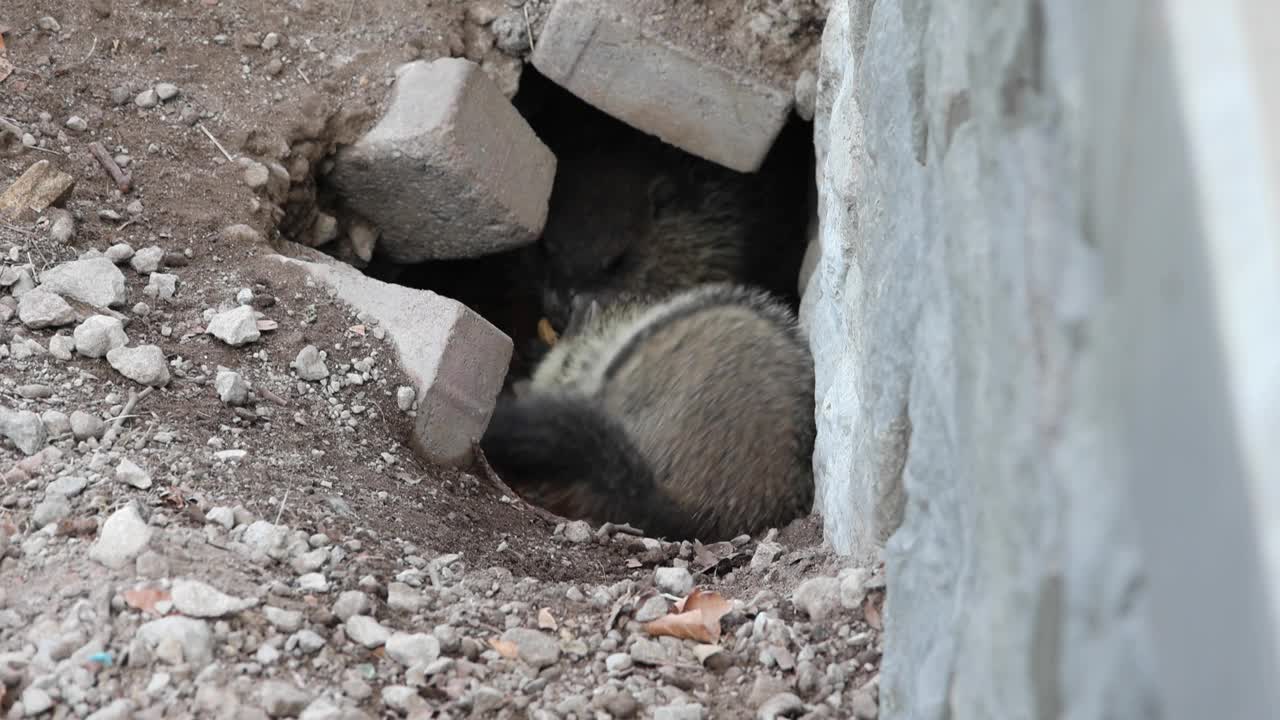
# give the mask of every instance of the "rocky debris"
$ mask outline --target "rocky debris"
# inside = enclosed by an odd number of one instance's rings
[[[152,272],[149,277],[149,281],[143,290],[144,295],[162,300],[170,300],[175,296],[177,288],[178,276],[173,274]]]
[[[115,471],[115,480],[140,490],[149,490],[152,486],[152,478],[146,471],[127,458],[122,458]]]
[[[134,102],[139,108],[146,109],[150,109],[159,105],[159,98],[157,92],[152,88],[148,88],[135,95]]]
[[[91,438],[100,438],[105,431],[105,422],[99,417],[80,410],[74,410],[69,417],[72,435],[78,440],[83,440]]]
[[[42,528],[49,524],[58,522],[71,514],[72,508],[65,495],[49,494],[32,510],[32,523],[37,528]]]
[[[250,598],[237,598],[226,594],[198,580],[185,579],[174,582],[171,595],[174,608],[179,612],[190,617],[205,618],[217,618],[241,612],[255,606],[258,601]]]
[[[67,325],[75,321],[75,313],[71,306],[59,295],[36,288],[23,294],[18,301],[17,314],[20,321],[28,328],[37,329]]]
[[[792,83],[773,87],[741,70],[705,60],[676,38],[646,30],[628,0],[557,0],[545,22],[531,60],[542,74],[602,111],[685,151],[744,173],[758,169],[790,114],[794,92]]]
[[[223,241],[238,246],[253,247],[262,245],[265,241],[261,233],[251,226],[244,224],[235,224],[223,228],[220,232],[220,236]]]
[[[841,584],[839,580],[833,577],[814,577],[806,580],[799,585],[794,592],[792,598],[793,602],[797,608],[805,612],[812,620],[821,622],[842,609],[841,600]]]
[[[234,347],[238,347],[258,340],[260,336],[255,309],[248,306],[238,306],[233,309],[216,314],[209,322],[206,331],[223,342]]]
[[[166,386],[170,380],[170,373],[162,350],[157,345],[143,345],[131,348],[119,347],[111,349],[106,355],[109,365],[122,375],[142,385],[155,386]]]
[[[74,178],[54,168],[48,160],[39,160],[27,168],[0,196],[0,218],[6,217],[16,219],[27,213],[35,215],[40,213],[50,206],[57,205],[69,195],[75,184]]]
[[[324,353],[313,345],[307,345],[299,351],[291,366],[297,373],[298,377],[302,380],[312,382],[322,380],[330,375],[325,360]]]
[[[479,65],[459,57],[413,62],[399,68],[391,102],[379,123],[362,138],[339,152],[331,178],[349,206],[365,218],[376,218],[381,235],[377,250],[393,261],[405,263],[481,256],[529,244],[537,238],[545,222],[555,167],[555,158]],[[469,118],[484,118],[483,124]]]
[[[385,649],[387,656],[406,667],[421,666],[425,667],[438,659],[441,651],[439,640],[433,635],[422,633],[406,633],[398,632],[393,634],[385,641]]]
[[[48,351],[54,358],[64,361],[72,359],[75,348],[74,337],[67,335],[59,334],[49,339]]]
[[[564,532],[565,539],[576,544],[588,543],[593,539],[594,535],[590,525],[586,522],[581,520],[576,520],[566,524]]]
[[[229,405],[242,405],[248,401],[249,393],[249,385],[240,373],[225,369],[219,369],[216,376],[214,385],[219,398],[223,402]]]
[[[138,273],[144,275],[150,274],[158,271],[164,258],[165,253],[164,249],[158,246],[150,246],[134,253],[129,261],[131,267]]]
[[[112,261],[105,257],[95,257],[71,261],[45,271],[40,278],[42,289],[97,307],[114,307],[123,305],[128,301],[125,277]]]
[[[0,435],[14,443],[17,448],[26,455],[33,455],[45,448],[47,441],[47,431],[39,416],[33,412],[25,410],[16,411],[0,406]]]
[[[367,615],[353,615],[346,620],[343,625],[347,635],[351,640],[369,649],[373,649],[384,645],[392,634],[375,619]]]
[[[104,255],[116,265],[129,261],[134,256],[135,252],[134,248],[130,245],[126,243],[115,243],[105,251]]]
[[[261,704],[268,716],[273,718],[292,717],[298,716],[308,705],[311,701],[311,695],[307,691],[292,684],[273,680],[263,683],[260,690]]]
[[[396,399],[397,407],[403,412],[408,412],[413,408],[416,398],[416,391],[411,386],[399,386],[396,391]]]
[[[693,588],[693,578],[687,568],[679,567],[660,567],[655,569],[654,576],[655,584],[660,591],[675,596],[682,597],[688,594]]]
[[[502,639],[515,645],[520,659],[536,669],[541,669],[559,662],[561,650],[556,638],[538,630],[523,628],[512,628],[503,634]]]
[[[166,102],[177,97],[180,92],[179,88],[174,84],[166,82],[160,82],[155,85],[154,89],[158,98],[162,102]]]
[[[68,244],[74,239],[76,231],[75,217],[68,211],[58,208],[51,208],[46,212],[51,219],[49,226],[49,237],[52,242],[63,245]]]
[[[168,616],[142,624],[138,629],[130,652],[143,657],[152,657],[170,665],[188,664],[195,668],[202,668],[213,659],[213,634],[206,620],[179,616]]]
[[[150,540],[152,532],[139,514],[136,506],[130,503],[115,511],[103,524],[97,539],[90,548],[89,553],[90,558],[112,569],[121,569],[141,553]]]
[[[86,319],[75,328],[72,336],[74,340],[76,352],[84,357],[97,358],[104,357],[109,351],[128,345],[128,338],[121,321],[114,317],[103,315],[95,315]]]

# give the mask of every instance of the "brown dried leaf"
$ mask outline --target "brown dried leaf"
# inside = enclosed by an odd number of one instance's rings
[[[56,535],[65,537],[72,536],[89,536],[94,535],[97,531],[97,521],[93,518],[81,517],[83,518],[65,518],[59,521],[55,530]]]
[[[537,334],[540,339],[549,346],[554,346],[558,339],[558,336],[547,318],[541,318],[537,324]]]
[[[362,324],[358,325],[355,325],[348,328],[348,332],[363,337],[366,335],[366,326]]]
[[[882,613],[878,603],[878,598],[872,595],[869,595],[864,601],[863,609],[865,621],[874,629],[878,631],[883,630],[883,626]]]
[[[694,590],[691,594],[677,603],[675,612],[646,624],[644,628],[651,635],[659,636],[663,635],[712,644],[718,642],[721,632],[720,619],[731,610],[733,604],[718,593]]]
[[[543,608],[539,609],[538,618],[538,627],[543,630],[554,631],[558,630],[558,625],[549,608]]]
[[[151,588],[125,590],[124,599],[129,606],[145,612],[156,612],[155,607],[157,603],[171,600],[170,593],[163,590]]]
[[[518,648],[516,644],[512,642],[502,640],[498,638],[491,638],[488,642],[490,646],[502,656],[507,659],[516,659],[518,656]]]

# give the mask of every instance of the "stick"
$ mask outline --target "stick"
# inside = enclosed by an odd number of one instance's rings
[[[277,394],[266,388],[260,387],[257,390],[262,396],[274,403],[282,407],[288,407],[288,402]]]
[[[531,26],[528,4],[527,3],[522,7],[528,38],[530,45],[530,52],[531,54],[535,51],[534,39]]]
[[[99,449],[109,448],[120,431],[124,420],[129,417],[133,417],[131,413],[139,402],[147,397],[155,388],[147,387],[140,393],[132,391],[123,409],[113,420],[99,444]]]
[[[279,525],[282,516],[286,505],[290,489],[286,489],[286,491],[282,499],[274,524]]]
[[[131,177],[121,169],[100,142],[95,141],[89,144],[90,151],[115,183],[118,190],[123,193],[128,193],[131,187]]]
[[[553,525],[560,524],[567,524],[570,520],[527,502],[520,495],[515,492],[500,478],[489,464],[478,444],[473,442],[473,451],[477,462],[486,480],[496,487],[503,495],[508,494],[539,518]]]
[[[233,162],[234,158],[222,145],[214,136],[214,135],[201,124],[197,123],[197,127],[206,135],[229,162]]]

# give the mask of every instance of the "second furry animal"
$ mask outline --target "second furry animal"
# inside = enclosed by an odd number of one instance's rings
[[[544,506],[567,517],[631,523],[652,536],[720,540],[786,523],[809,510],[813,499],[812,456],[815,432],[813,362],[790,310],[762,292],[732,285],[707,285],[656,300],[621,300],[602,306],[578,302],[563,336],[539,366],[525,395],[499,404],[481,445],[486,457],[507,481]]]

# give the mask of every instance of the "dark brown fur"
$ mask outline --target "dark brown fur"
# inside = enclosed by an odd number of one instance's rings
[[[485,454],[506,480],[562,515],[599,521],[629,522],[656,536],[719,540],[784,524],[809,510],[813,499],[812,456],[815,431],[813,363],[791,311],[761,292],[726,285],[698,287],[657,301],[619,301],[584,313],[581,301],[565,334],[535,371],[530,390],[518,399],[500,402],[482,444]]]

